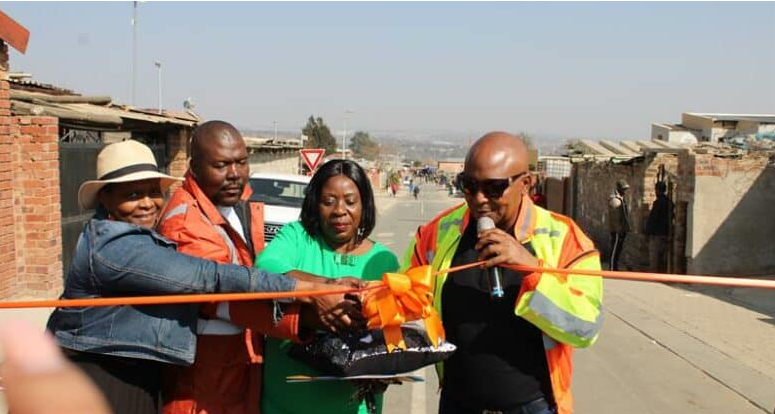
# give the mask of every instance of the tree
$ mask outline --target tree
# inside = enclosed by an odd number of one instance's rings
[[[534,143],[534,139],[532,135],[528,133],[523,131],[516,134],[518,136],[522,138],[526,145],[529,149],[535,149]]]
[[[356,158],[363,158],[369,160],[374,160],[378,158],[380,154],[380,148],[378,143],[371,138],[367,132],[361,131],[356,131],[350,142],[349,148],[352,150]]]
[[[321,148],[325,150],[327,154],[332,154],[336,152],[336,140],[333,136],[328,126],[326,125],[321,117],[315,118],[312,114],[308,120],[306,125],[302,130],[302,134],[308,137],[308,139],[305,145],[306,148]]]

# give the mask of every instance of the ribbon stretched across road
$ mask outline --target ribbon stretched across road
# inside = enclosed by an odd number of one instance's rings
[[[389,289],[385,282],[376,282],[363,289],[349,288],[335,288],[328,290],[288,292],[224,293],[216,294],[193,294],[119,297],[101,298],[69,299],[0,302],[0,309],[67,307],[140,305],[177,304],[222,301],[244,301],[316,296],[332,294],[353,293],[375,290]],[[654,282],[679,283],[769,289],[775,289],[775,280],[731,277],[686,275],[636,272],[579,270],[545,268],[516,265],[506,265],[516,271],[549,273],[559,275],[583,275],[617,279]],[[477,262],[437,272],[432,276],[442,273],[450,273],[468,268],[482,266],[484,262]],[[405,273],[412,273],[412,268]]]

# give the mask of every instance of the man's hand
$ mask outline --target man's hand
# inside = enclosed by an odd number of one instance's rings
[[[310,297],[303,301],[301,312],[301,324],[307,327],[326,330],[333,333],[340,333],[350,331],[365,329],[366,321],[362,314],[361,305],[357,297],[352,296],[349,294],[331,294],[333,295],[316,296]],[[331,289],[331,285],[320,285],[327,289]]]
[[[366,282],[357,278],[353,277],[341,277],[337,278],[331,278],[326,281],[326,284],[333,285],[338,285],[343,287],[347,287],[357,289],[361,289],[366,286]]]
[[[515,237],[497,228],[480,231],[478,241],[474,247],[479,253],[479,260],[486,260],[485,267],[491,267],[503,264],[507,264],[533,266],[538,266],[539,262]]]

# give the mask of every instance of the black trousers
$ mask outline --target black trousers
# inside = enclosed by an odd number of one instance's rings
[[[611,255],[609,259],[609,269],[614,271],[619,270],[618,265],[619,260],[623,245],[626,237],[626,233],[611,233]]]
[[[65,355],[93,381],[106,398],[114,414],[160,414],[161,367],[162,363],[153,361],[82,352],[67,349],[63,349]]]

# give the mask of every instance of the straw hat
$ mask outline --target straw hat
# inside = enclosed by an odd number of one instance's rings
[[[96,195],[101,188],[108,184],[136,181],[154,178],[160,178],[162,192],[177,181],[182,181],[182,178],[173,177],[159,172],[155,158],[149,147],[137,141],[131,140],[106,145],[97,156],[96,171],[97,180],[86,181],[80,186],[78,194],[79,205],[84,209],[90,209],[95,207]]]

